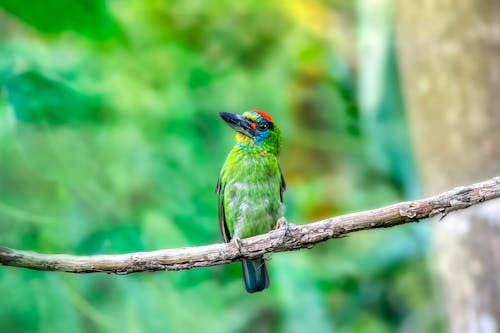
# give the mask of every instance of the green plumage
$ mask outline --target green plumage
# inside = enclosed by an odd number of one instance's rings
[[[264,113],[246,112],[243,116],[228,114],[221,115],[236,131],[236,145],[230,152],[222,168],[217,187],[219,195],[219,221],[224,240],[228,242],[235,238],[240,239],[266,233],[274,228],[277,221],[284,214],[284,207],[282,203],[282,196],[285,186],[277,158],[280,150],[281,141],[279,128]],[[257,258],[256,260],[243,260],[243,271],[245,286],[248,292],[255,292],[267,288],[269,284],[266,267],[263,258]],[[227,119],[223,116],[230,117],[240,117],[236,120]],[[269,120],[260,116],[264,114]],[[265,127],[265,131],[258,130]]]

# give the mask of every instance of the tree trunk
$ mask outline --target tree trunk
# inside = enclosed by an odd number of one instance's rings
[[[405,1],[401,0],[397,3],[396,16],[397,44],[403,79],[404,91],[412,136],[424,189],[429,194],[453,186],[500,174],[500,0],[437,0]],[[451,332],[498,332],[500,328],[500,201],[495,200],[462,212],[450,214],[443,222],[433,224],[434,251]]]

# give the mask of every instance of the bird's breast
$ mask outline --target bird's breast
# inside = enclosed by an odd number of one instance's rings
[[[281,215],[282,206],[280,200],[280,176],[276,158],[274,164],[271,159],[267,159],[272,163],[264,163],[250,159],[242,158],[232,165],[228,171],[225,183],[224,199],[225,205],[226,219],[233,228],[232,233],[234,237],[244,238],[268,232],[273,228],[277,220]]]

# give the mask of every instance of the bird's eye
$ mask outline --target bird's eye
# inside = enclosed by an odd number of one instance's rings
[[[259,131],[264,131],[268,129],[268,127],[267,123],[263,122],[261,122],[257,124],[257,127]]]

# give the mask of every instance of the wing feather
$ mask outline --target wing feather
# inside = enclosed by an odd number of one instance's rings
[[[230,242],[231,238],[231,236],[227,226],[224,208],[224,191],[225,187],[222,183],[221,180],[221,176],[219,176],[216,186],[215,190],[218,195],[218,212],[219,224],[220,230],[224,240],[226,243]]]
[[[278,168],[279,170],[281,183],[280,184],[280,201],[283,202],[283,194],[286,189],[286,183],[280,166],[278,162]]]

